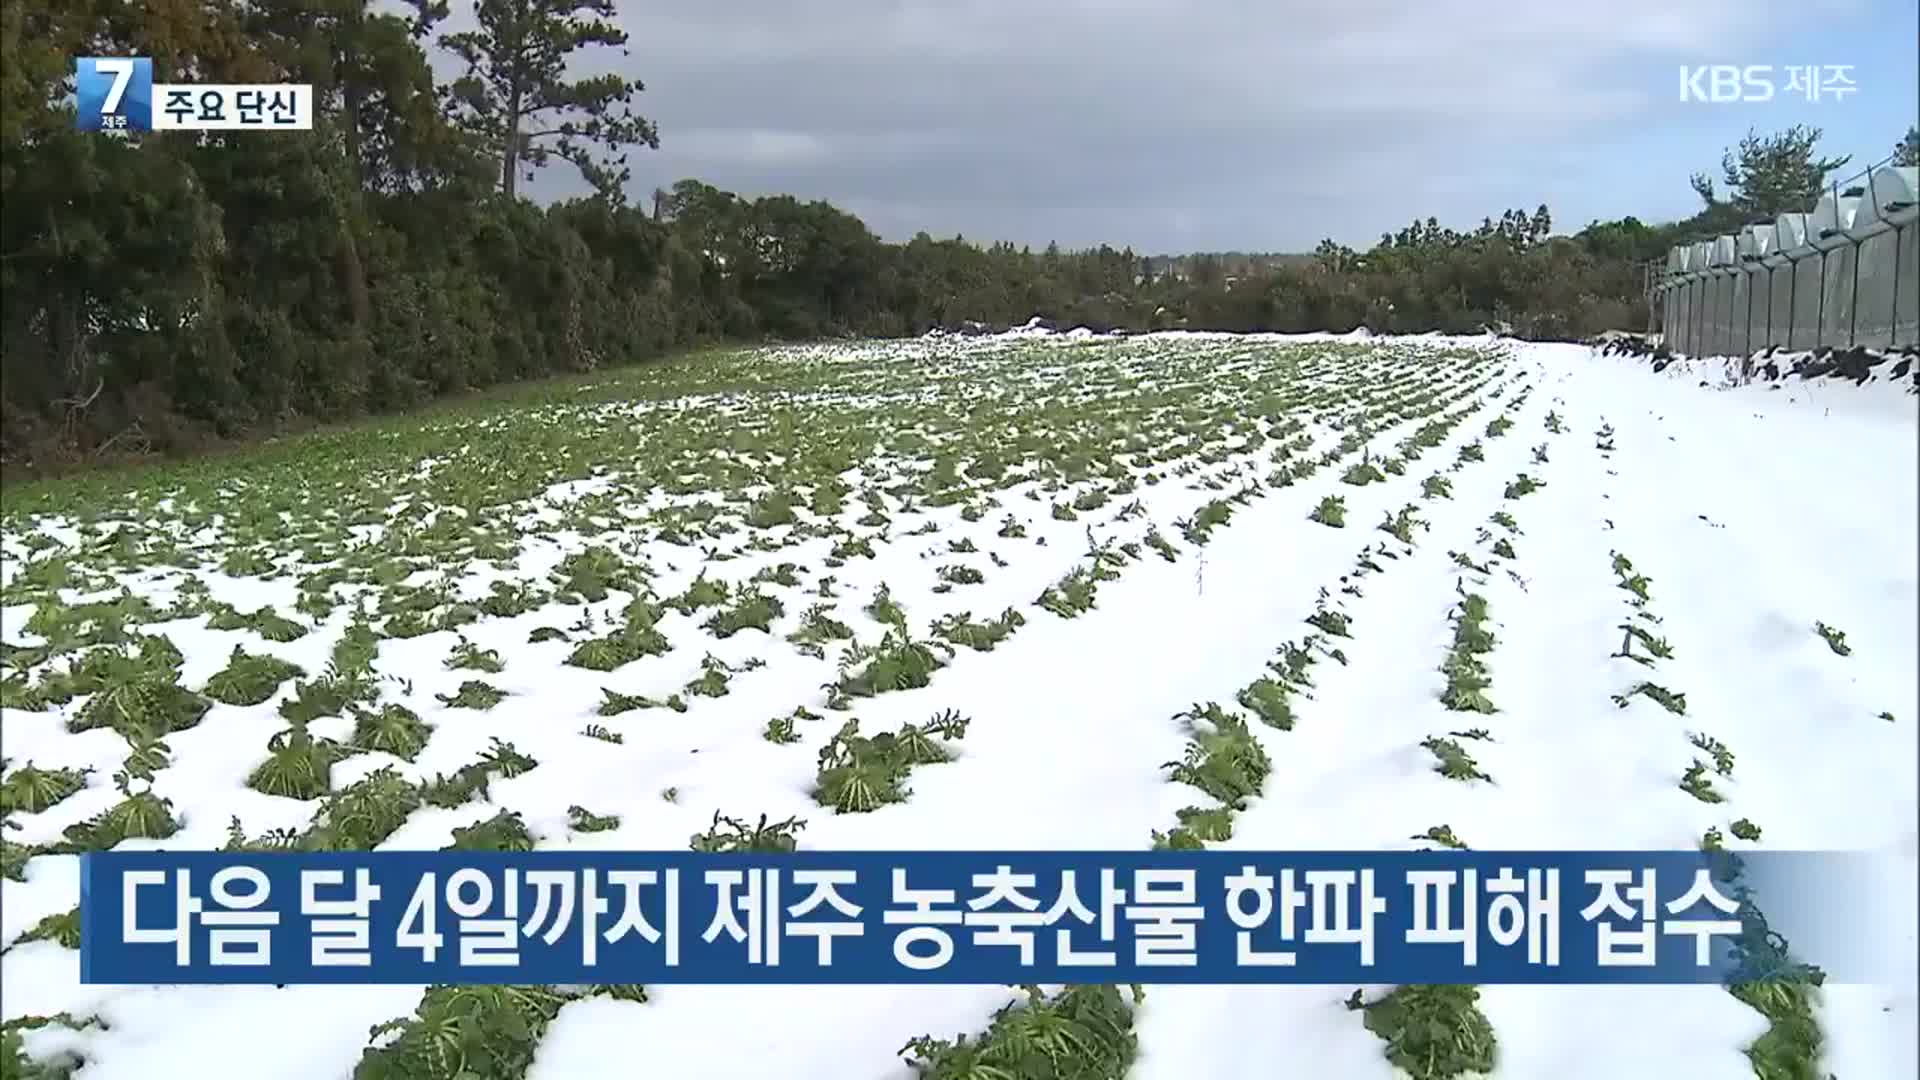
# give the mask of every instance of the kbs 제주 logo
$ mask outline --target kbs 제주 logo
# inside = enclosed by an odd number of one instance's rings
[[[152,125],[154,83],[151,59],[143,57],[83,57],[75,60],[77,127],[83,131],[147,131]]]

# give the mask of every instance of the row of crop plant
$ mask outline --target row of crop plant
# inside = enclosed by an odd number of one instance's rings
[[[1512,541],[1522,533],[1511,509],[1502,508],[1475,530],[1479,559],[1469,552],[1449,551],[1459,598],[1449,613],[1453,637],[1439,670],[1446,680],[1438,699],[1448,711],[1475,719],[1473,724],[1426,737],[1420,745],[1434,758],[1434,770],[1447,779],[1469,784],[1495,782],[1467,747],[1494,739],[1483,718],[1497,714],[1488,659],[1498,644],[1487,593],[1496,566],[1524,589],[1524,579],[1508,563],[1518,558]],[[1490,1022],[1478,1006],[1479,990],[1473,985],[1402,985],[1370,1001],[1357,989],[1347,1000],[1348,1009],[1362,1013],[1364,1025],[1383,1041],[1387,1060],[1415,1080],[1442,1080],[1492,1071],[1498,1040]],[[1532,390],[1524,387],[1486,427],[1486,439],[1507,437]],[[1469,846],[1444,822],[1409,838],[1443,849],[1464,850]],[[1509,505],[1545,485],[1523,473],[1502,492]],[[1452,471],[1485,458],[1479,441],[1464,446]],[[1451,497],[1451,481],[1445,474],[1437,474],[1425,484],[1431,496]],[[1545,443],[1532,454],[1535,464],[1547,463]]]

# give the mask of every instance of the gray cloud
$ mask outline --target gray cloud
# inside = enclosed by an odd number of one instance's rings
[[[1569,184],[1569,169],[1594,167],[1594,148],[1651,124],[1672,122],[1673,66],[1770,38],[1837,5],[1765,5],[1735,0],[1609,0],[1601,5],[1545,0],[1308,3],[1303,0],[1029,0],[834,0],[651,0],[622,9],[631,54],[592,60],[645,81],[640,108],[660,126],[662,149],[633,153],[635,199],[686,176],[749,195],[777,193],[832,200],[892,240],[917,232],[1079,247],[1105,242],[1138,250],[1307,249],[1323,235],[1362,244],[1418,215],[1468,223],[1509,206],[1549,201],[1562,222],[1634,210],[1610,203],[1605,184]],[[533,186],[536,196],[576,190],[557,167]]]

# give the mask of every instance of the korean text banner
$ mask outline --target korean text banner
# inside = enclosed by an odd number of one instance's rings
[[[443,851],[351,853],[125,852],[82,857],[81,981],[100,984],[640,983],[777,984],[1249,983],[1486,984],[1685,983],[1726,981],[1751,962],[1750,945],[1770,937],[1746,859],[1696,852],[1124,852],[492,853]],[[1819,870],[1777,861],[1768,872],[1786,887]],[[1780,895],[1828,895],[1801,882]]]

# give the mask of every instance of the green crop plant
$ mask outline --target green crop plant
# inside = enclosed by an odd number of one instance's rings
[[[1369,461],[1362,461],[1351,466],[1342,476],[1342,482],[1355,486],[1363,486],[1369,483],[1385,481],[1386,476],[1378,466]]]
[[[1722,776],[1731,776],[1734,767],[1735,757],[1732,751],[1722,742],[1716,738],[1697,732],[1691,732],[1688,737],[1691,744],[1709,756],[1712,761],[1715,772]]]
[[[750,825],[739,819],[724,816],[716,810],[711,827],[707,831],[693,835],[689,844],[692,851],[708,853],[760,853],[781,854],[796,851],[798,842],[797,834],[805,828],[806,821],[792,817],[772,824],[763,813],[756,824]]]
[[[1681,692],[1675,692],[1649,682],[1640,682],[1622,694],[1613,695],[1612,699],[1617,706],[1626,708],[1634,696],[1644,696],[1676,715],[1685,715],[1687,706],[1686,695]]]
[[[1190,736],[1182,758],[1162,765],[1172,781],[1197,787],[1232,809],[1242,809],[1247,799],[1258,794],[1272,768],[1269,759],[1240,716],[1212,703],[1197,706],[1182,716]]]
[[[1497,1042],[1492,1026],[1478,1006],[1478,989],[1470,985],[1414,985],[1400,987],[1375,1002],[1363,1003],[1357,990],[1349,1002],[1350,1007],[1363,1011],[1365,1027],[1384,1041],[1387,1060],[1413,1080],[1453,1080],[1458,1077],[1483,1076],[1493,1072]]]
[[[1036,986],[1023,987],[1025,997],[996,1010],[986,1031],[975,1039],[962,1035],[950,1040],[923,1035],[908,1042],[899,1052],[920,1080],[1120,1080],[1138,1055],[1138,1041],[1133,1031],[1135,1012],[1145,995],[1135,986],[1130,996],[1113,985],[1066,986],[1050,996]]]
[[[444,850],[470,851],[525,852],[533,850],[535,842],[519,813],[503,809],[491,817],[467,827],[457,827],[452,830],[453,840]]]
[[[1414,543],[1413,534],[1415,527],[1426,529],[1430,527],[1429,523],[1418,517],[1416,507],[1407,504],[1397,515],[1388,513],[1379,528],[1405,543],[1410,544]]]
[[[1491,652],[1497,641],[1488,626],[1488,603],[1483,595],[1468,592],[1454,610],[1454,642],[1440,670],[1448,679],[1440,700],[1448,709],[1489,714],[1498,711],[1486,693],[1491,684],[1491,677],[1483,658]]]
[[[213,701],[236,706],[250,706],[264,703],[288,680],[303,676],[305,672],[299,666],[272,656],[249,654],[237,644],[231,652],[228,665],[209,679],[202,692]]]
[[[1468,850],[1468,846],[1458,838],[1449,825],[1444,824],[1431,827],[1423,833],[1410,836],[1409,839],[1419,841],[1427,841],[1448,849],[1459,850]]]
[[[15,813],[40,813],[62,802],[85,787],[88,770],[67,768],[39,769],[30,761],[26,765],[8,772],[0,782],[0,816]]]
[[[851,645],[844,652],[839,663],[839,677],[826,687],[835,700],[856,697],[870,697],[878,694],[927,686],[935,673],[952,659],[955,650],[944,642],[915,640],[902,629],[889,630],[874,646]]]
[[[952,613],[934,621],[931,630],[933,636],[941,638],[954,645],[983,652],[991,651],[1027,622],[1025,616],[1016,609],[1008,608],[996,619],[985,623],[973,621],[970,612]]]
[[[858,719],[849,719],[819,752],[815,800],[842,813],[865,812],[907,798],[906,778],[915,766],[949,760],[948,744],[963,738],[969,721],[950,711],[938,714],[925,725],[905,725],[899,732],[867,737],[859,734]]]
[[[1491,781],[1491,777],[1481,770],[1478,764],[1455,739],[1430,736],[1420,744],[1436,758],[1435,771],[1449,779],[1468,781],[1476,780]]]
[[[1828,645],[1831,651],[1837,655],[1844,657],[1850,655],[1852,651],[1851,647],[1847,644],[1845,633],[1823,622],[1816,622],[1815,631]]]
[[[463,708],[484,711],[490,710],[507,697],[508,693],[479,680],[469,680],[461,683],[456,693],[449,695],[436,695],[436,699],[450,708]]]
[[[268,744],[268,758],[257,766],[247,779],[247,786],[265,794],[304,800],[317,799],[331,789],[331,768],[341,755],[340,747],[328,740],[313,737],[303,724],[296,724],[270,737]]]
[[[609,831],[619,827],[620,819],[617,815],[601,815],[595,814],[578,805],[573,805],[568,808],[568,827],[570,831],[584,833]]]
[[[1292,690],[1289,684],[1273,678],[1262,676],[1238,692],[1236,699],[1238,703],[1270,727],[1284,731],[1293,729],[1295,719],[1290,702]]]
[[[1505,489],[1504,498],[1514,500],[1522,497],[1546,486],[1544,482],[1538,481],[1525,474],[1518,474],[1515,480],[1509,483]]]
[[[1724,801],[1723,796],[1715,789],[1709,776],[1709,768],[1705,763],[1696,759],[1683,774],[1680,784],[1681,789],[1700,801],[1706,803],[1719,803]]]
[[[375,712],[354,706],[355,724],[350,740],[353,748],[389,753],[411,762],[424,747],[433,728],[409,709],[396,703],[385,703]]]

